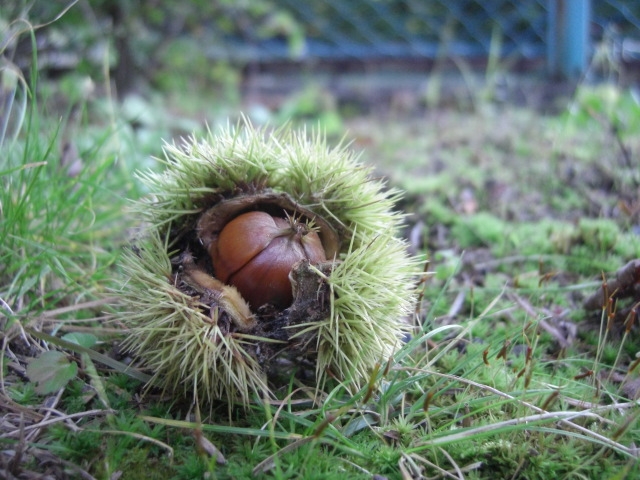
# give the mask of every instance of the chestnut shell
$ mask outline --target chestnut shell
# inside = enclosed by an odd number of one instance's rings
[[[312,211],[297,203],[287,194],[264,191],[259,193],[238,196],[220,201],[202,214],[197,225],[198,238],[212,259],[215,276],[223,282],[234,285],[254,310],[267,303],[279,308],[287,308],[291,303],[293,294],[289,278],[289,274],[294,264],[301,260],[309,260],[312,264],[335,259],[340,251],[339,236],[330,224]],[[247,229],[238,219],[250,214],[255,227]],[[297,219],[297,224],[308,229],[303,231],[292,230],[292,218],[281,218],[286,214]],[[308,222],[315,224],[313,229],[303,226]]]
[[[294,265],[301,260],[308,260],[315,265],[326,260],[324,250],[318,234],[303,223],[296,221],[293,217],[285,218],[275,217],[263,211],[254,211],[242,214],[227,223],[218,236],[217,241],[212,243],[209,250],[214,266],[216,277],[223,282],[235,286],[252,308],[256,308],[268,303],[278,308],[285,308],[290,305],[293,299],[292,287],[289,275]]]

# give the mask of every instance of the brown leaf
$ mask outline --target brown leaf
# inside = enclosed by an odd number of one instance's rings
[[[605,285],[601,285],[595,292],[584,301],[584,308],[587,310],[597,310],[602,308],[607,302],[609,297],[615,299],[632,297],[636,301],[640,300],[640,259],[636,259],[629,262],[617,271],[614,279],[606,281]]]

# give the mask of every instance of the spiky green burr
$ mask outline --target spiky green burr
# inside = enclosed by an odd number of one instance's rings
[[[355,390],[365,383],[375,364],[389,358],[400,344],[414,305],[417,274],[417,262],[406,253],[406,244],[397,237],[403,217],[393,209],[399,193],[385,188],[346,146],[329,147],[324,136],[285,128],[274,131],[257,129],[246,121],[201,139],[191,138],[164,147],[165,171],[139,174],[151,193],[135,205],[144,223],[144,232],[123,260],[124,281],[118,291],[122,306],[118,318],[130,328],[125,344],[153,374],[152,385],[204,402],[220,399],[246,404],[256,397],[271,397],[268,366],[275,355],[305,356],[316,362],[316,383],[322,386],[330,373]],[[252,309],[251,316],[235,312],[234,293],[214,279],[215,267],[206,253],[206,245],[217,230],[209,224],[220,223],[246,209],[284,208],[293,214],[302,214],[319,226],[323,240],[332,244],[327,262],[316,266],[303,261],[291,271],[295,302],[282,312],[267,307]]]

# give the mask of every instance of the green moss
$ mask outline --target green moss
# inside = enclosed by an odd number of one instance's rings
[[[441,224],[444,225],[450,225],[456,221],[457,215],[454,211],[437,197],[431,198],[424,202],[420,207],[419,212],[422,216],[429,226]]]
[[[32,405],[38,402],[39,395],[35,391],[35,386],[31,381],[26,383],[18,383],[11,387],[7,389],[7,393],[11,399],[19,404],[24,405]]]
[[[373,467],[374,472],[382,475],[395,473],[397,470],[397,466],[402,454],[402,450],[398,448],[389,445],[379,444],[370,454],[369,460]]]
[[[620,342],[619,340],[611,339],[603,346],[602,351],[601,360],[604,365],[614,365],[619,352]]]
[[[581,218],[578,224],[576,234],[576,241],[597,252],[602,253],[612,250],[616,245],[620,232],[618,225],[611,219],[600,219]]]
[[[453,182],[455,173],[451,172],[442,172],[444,173],[426,175],[422,172],[408,172],[399,182],[408,193],[428,196],[438,194],[443,194]]]
[[[58,454],[72,461],[82,464],[96,458],[101,458],[104,446],[104,436],[101,432],[87,429],[76,432],[70,431],[66,426],[60,425],[53,425],[47,432],[48,441],[52,442],[50,447],[54,453]]]
[[[504,221],[487,212],[482,212],[466,217],[459,217],[458,221],[452,228],[451,234],[459,243],[462,248],[482,246],[487,246],[495,248],[504,244],[506,233],[509,230]]]
[[[570,254],[565,257],[566,266],[567,270],[583,275],[592,276],[594,279],[600,277],[603,272],[614,272],[628,261],[610,252],[603,254],[599,252],[594,252],[592,248],[584,245],[577,245],[572,248]]]

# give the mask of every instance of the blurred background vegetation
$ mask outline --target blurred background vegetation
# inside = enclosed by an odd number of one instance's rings
[[[94,134],[106,126],[118,132],[116,149],[145,166],[148,154],[158,154],[162,139],[170,139],[237,116],[242,110],[256,123],[309,122],[323,127],[329,134],[343,135],[346,120],[357,115],[416,115],[432,107],[450,106],[464,110],[474,109],[484,102],[524,104],[540,111],[557,108],[573,91],[574,83],[550,81],[545,70],[545,34],[548,0],[529,2],[462,0],[458,1],[378,0],[299,2],[288,0],[228,0],[183,2],[126,0],[32,1],[20,0],[0,5],[0,48],[2,71],[3,138],[20,124],[28,85],[33,85],[37,72],[40,108],[66,119],[64,138],[73,137],[74,149],[90,148]],[[591,77],[605,77],[627,85],[634,82],[634,39],[640,25],[640,6],[633,1],[613,2],[594,2],[592,29],[594,59]]]
[[[513,99],[546,108],[548,96],[557,93],[550,84],[534,98],[525,98],[528,87],[508,83],[509,78],[522,73],[545,79],[545,46],[549,0],[537,0],[524,4],[507,0],[477,1],[360,0],[345,2],[330,0],[309,3],[286,0],[231,0],[176,2],[165,1],[83,0],[74,2],[21,0],[0,6],[0,26],[3,61],[28,76],[36,59],[39,78],[57,80],[71,101],[91,87],[97,95],[112,95],[120,100],[139,95],[127,108],[145,122],[140,99],[152,103],[143,110],[153,112],[153,102],[163,102],[179,113],[210,118],[216,111],[243,108],[260,120],[284,119],[325,115],[330,128],[339,119],[329,111],[341,106],[343,115],[364,110],[415,109],[452,98],[457,102],[479,88],[468,79],[473,71],[485,76],[483,95],[496,99]],[[610,76],[627,83],[633,82],[633,67],[624,69],[639,57],[640,5],[632,1],[592,2],[591,34],[596,70],[589,73]],[[453,93],[444,91],[446,83],[432,76],[449,70],[464,79]],[[27,34],[28,25],[36,27],[33,38]]]

